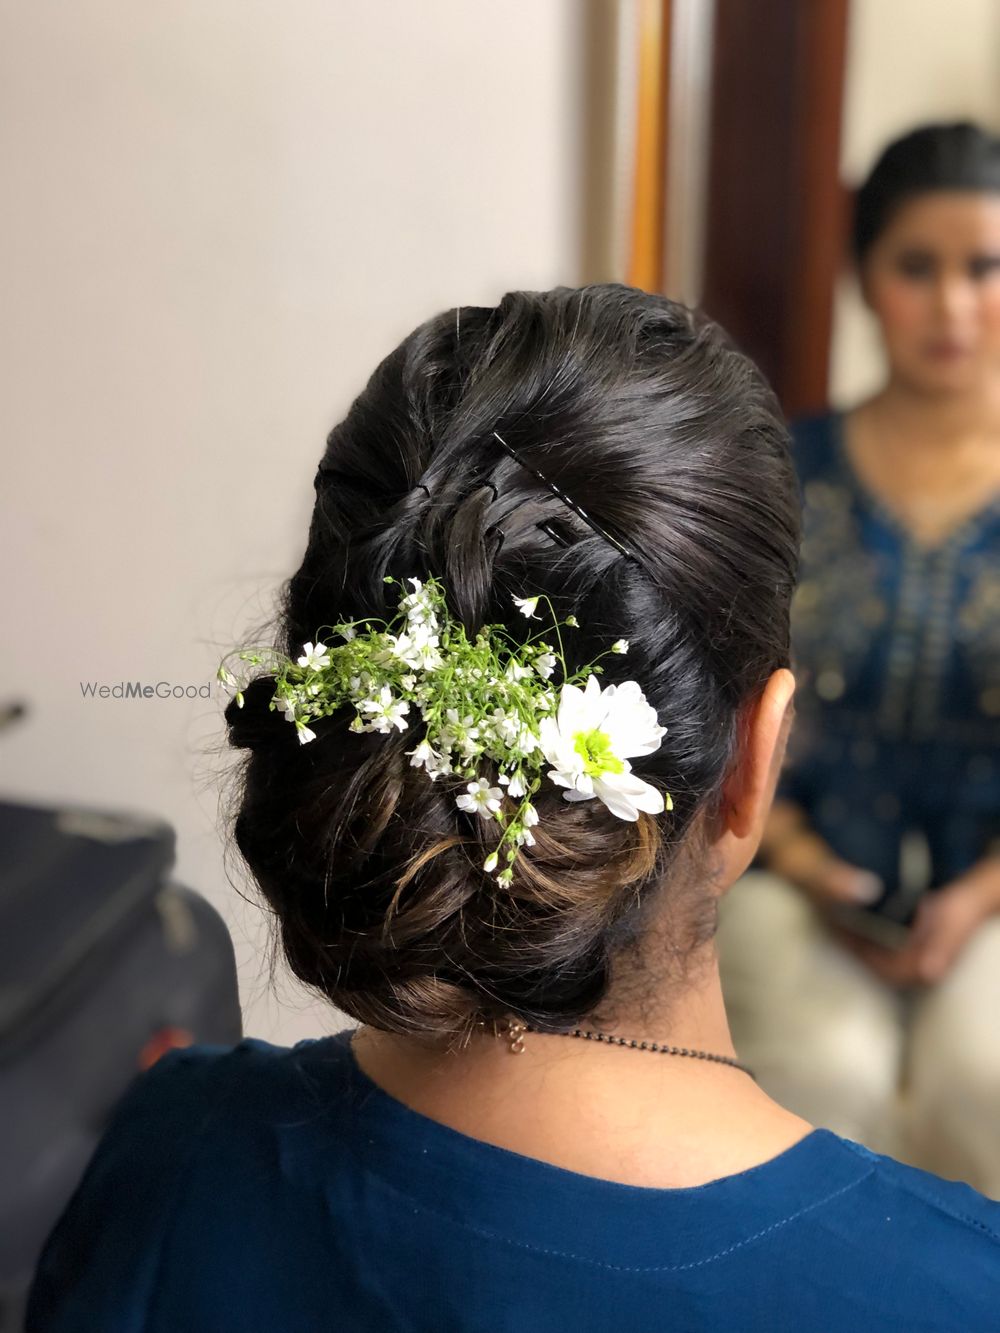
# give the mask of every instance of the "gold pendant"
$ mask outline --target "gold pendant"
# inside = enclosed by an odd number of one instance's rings
[[[510,1053],[519,1054],[524,1052],[524,1035],[527,1029],[525,1024],[519,1020],[509,1019],[507,1026],[507,1035]]]

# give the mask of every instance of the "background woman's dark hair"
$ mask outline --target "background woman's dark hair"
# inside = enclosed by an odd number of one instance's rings
[[[281,647],[294,656],[323,624],[392,612],[395,594],[382,580],[436,574],[445,581],[451,610],[470,629],[498,621],[523,638],[530,630],[510,595],[545,593],[561,615],[576,613],[582,626],[565,641],[571,667],[592,659],[622,636],[632,645],[604,680],[636,678],[668,730],[659,752],[634,764],[640,775],[673,793],[673,813],[623,823],[597,801],[569,804],[556,787],[538,792],[537,844],[522,850],[508,891],[483,871],[485,822],[456,810],[454,789],[409,765],[419,728],[389,736],[349,734],[350,709],[314,724],[317,740],[300,747],[289,724],[268,709],[273,680],[252,683],[243,710],[228,708],[231,743],[250,749],[235,824],[236,841],[273,912],[292,971],[348,1014],[385,1030],[454,1034],[512,1013],[547,1026],[573,1024],[598,1007],[622,943],[636,937],[643,906],[662,883],[697,815],[716,799],[739,741],[744,706],[789,659],[788,612],[798,557],[798,504],[780,409],[756,368],[712,326],[671,301],[618,285],[507,295],[497,308],[455,309],[423,324],[382,363],[326,444],[306,554],[285,595]],[[494,431],[601,523],[626,539],[642,563],[627,560],[499,446]],[[701,936],[714,930],[714,912],[701,911]]]
[[[854,207],[853,246],[855,256],[860,262],[890,222],[901,205],[916,196],[934,191],[1000,191],[1000,138],[969,122],[921,126],[894,141],[885,148],[857,193]]]

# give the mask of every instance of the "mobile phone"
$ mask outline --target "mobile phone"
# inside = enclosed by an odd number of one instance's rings
[[[831,910],[832,919],[839,925],[857,936],[891,950],[898,951],[905,947],[909,941],[912,927],[873,911],[848,905],[839,905]]]

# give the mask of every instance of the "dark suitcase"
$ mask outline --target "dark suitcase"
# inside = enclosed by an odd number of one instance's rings
[[[230,1044],[241,1039],[241,1023],[233,948],[227,929],[216,911],[195,893],[167,881],[174,858],[174,832],[163,822],[85,809],[44,809],[0,803],[0,1333],[20,1330],[26,1294],[42,1244],[74,1190],[113,1109],[137,1072],[170,1047],[193,1041]]]

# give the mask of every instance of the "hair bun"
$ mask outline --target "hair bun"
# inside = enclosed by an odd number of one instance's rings
[[[325,695],[315,736],[302,743],[272,701],[282,670],[248,684],[243,707],[225,710],[232,744],[246,750],[234,822],[235,842],[267,905],[292,973],[352,1018],[387,1031],[455,1037],[514,1013],[536,1025],[573,1026],[597,1012],[611,990],[613,969],[638,974],[647,906],[668,895],[670,947],[655,963],[679,978],[687,951],[711,937],[716,899],[701,871],[703,812],[714,812],[741,735],[743,707],[789,659],[788,613],[798,549],[797,486],[778,404],[755,368],[711,325],[663,297],[610,285],[508,295],[496,309],[453,309],[419,327],[385,359],[326,443],[306,552],[286,588],[274,641],[290,657],[340,625],[389,622],[400,580],[439,578],[448,591],[448,614],[473,641],[483,628],[500,625],[520,656],[548,630],[543,617],[510,599],[544,598],[558,624],[574,618],[566,646],[574,670],[627,640],[628,666],[605,663],[609,684],[634,681],[667,734],[636,766],[637,777],[674,797],[669,820],[619,818],[600,800],[567,801],[549,777],[531,795],[537,817],[512,862],[497,858],[499,824],[469,808],[468,778],[422,768],[428,725],[411,706],[406,726],[364,735]],[[619,534],[636,559],[625,559],[607,533]]]

